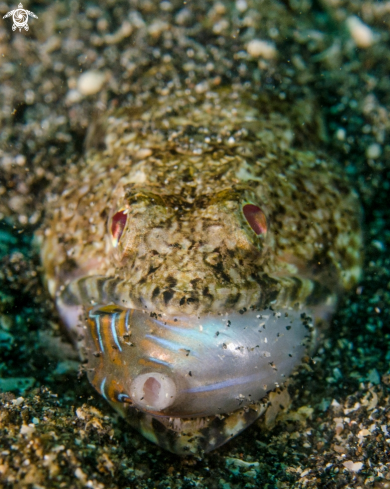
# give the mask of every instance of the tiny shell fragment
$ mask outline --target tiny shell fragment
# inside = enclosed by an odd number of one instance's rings
[[[249,41],[247,46],[247,50],[248,54],[254,57],[262,57],[266,59],[272,59],[276,57],[277,53],[275,46],[272,42],[256,39]]]
[[[343,466],[348,470],[352,472],[359,472],[363,467],[363,463],[361,462],[354,462],[350,460],[343,462]]]
[[[77,84],[78,91],[84,96],[93,95],[99,92],[102,88],[104,84],[105,80],[105,75],[98,71],[90,70],[83,73],[79,78]]]
[[[361,21],[359,17],[355,16],[350,16],[347,20],[347,26],[352,37],[356,44],[360,48],[367,48],[371,46],[374,42],[374,36],[373,32],[370,27],[365,24]]]

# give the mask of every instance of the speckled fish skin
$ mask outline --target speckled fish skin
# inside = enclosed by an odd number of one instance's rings
[[[196,373],[184,369],[198,364],[192,363],[197,353],[203,363],[221,353],[223,341],[209,339],[207,357],[195,340],[192,353],[176,361],[173,357],[173,339],[168,340],[158,321],[179,321],[181,327],[192,322],[203,331],[205,321],[214,337],[219,337],[219,329],[212,330],[214,318],[220,315],[236,320],[238,335],[231,342],[240,345],[240,340],[248,351],[260,345],[245,344],[246,316],[249,322],[266,314],[291,316],[291,322],[302,316],[301,335],[290,342],[296,341],[296,359],[282,371],[281,377],[290,375],[294,367],[299,364],[305,347],[312,347],[321,328],[328,323],[342,292],[357,284],[361,271],[360,207],[356,195],[337,165],[316,149],[319,139],[315,134],[302,149],[301,109],[246,90],[226,88],[200,94],[188,89],[148,99],[143,105],[115,109],[91,125],[85,159],[69,169],[67,178],[48,208],[48,218],[42,232],[41,256],[50,293],[55,297],[60,313],[75,338],[82,356],[88,359],[87,371],[92,384],[128,421],[149,439],[178,454],[208,452],[229,439],[251,423],[266,409],[266,393],[284,380],[278,377],[272,385],[266,383],[263,393],[256,391],[256,397],[244,395],[238,406],[204,414],[186,408],[188,392],[200,392],[202,387],[193,378]],[[158,361],[169,365],[178,401],[157,411],[135,400],[129,387],[135,376],[158,371]],[[242,212],[244,205],[251,204],[261,209],[266,218],[266,231],[256,235]],[[126,225],[117,245],[112,241],[112,218],[119,210],[126,213]],[[258,367],[249,353],[243,363],[243,372]],[[156,344],[171,341],[169,353],[158,350]],[[214,380],[216,386],[228,382],[233,373]],[[151,347],[141,335],[159,337]],[[135,312],[134,324],[124,316],[129,312]],[[304,112],[314,110],[309,100]],[[192,331],[185,338],[185,343],[196,334]]]

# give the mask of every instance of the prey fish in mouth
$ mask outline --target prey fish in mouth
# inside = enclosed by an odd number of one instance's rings
[[[41,233],[41,256],[49,291],[55,298],[58,310],[84,361],[90,382],[123,417],[150,440],[177,454],[201,454],[222,445],[257,419],[267,407],[267,393],[282,385],[316,344],[331,317],[341,294],[357,283],[361,272],[361,243],[359,200],[338,167],[312,144],[299,144],[301,127],[293,108],[270,102],[265,96],[238,89],[219,89],[201,94],[185,90],[147,100],[141,105],[113,110],[93,124],[88,135],[86,157],[69,171],[50,202],[46,223]]]

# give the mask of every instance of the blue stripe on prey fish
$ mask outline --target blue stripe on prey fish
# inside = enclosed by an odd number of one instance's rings
[[[205,93],[177,89],[174,93],[145,98],[144,103],[110,111],[91,126],[85,158],[59,182],[42,232],[41,255],[47,284],[65,324],[76,343],[82,358],[86,359],[89,381],[128,422],[152,441],[177,454],[200,454],[218,447],[256,420],[267,408],[267,394],[284,383],[316,345],[327,326],[341,294],[356,284],[361,274],[361,250],[360,209],[357,197],[337,165],[309,141],[302,147],[300,115],[283,102],[272,102],[261,94],[238,88],[219,89]]]

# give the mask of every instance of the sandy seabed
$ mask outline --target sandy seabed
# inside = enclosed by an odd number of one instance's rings
[[[32,2],[25,6],[39,17],[29,19],[29,31],[12,31],[12,17],[0,23],[0,402],[0,486],[6,488],[222,488],[390,488],[390,348],[389,324],[390,284],[388,249],[390,242],[389,181],[390,3],[334,0],[239,1],[103,1],[84,5],[76,1]],[[158,448],[130,429],[90,387],[73,350],[62,333],[58,316],[41,280],[38,253],[32,244],[34,231],[41,225],[50,188],[82,155],[86,130],[94,115],[144,92],[170,85],[172,73],[192,90],[208,90],[223,84],[258,84],[263,90],[293,102],[311,93],[315,97],[324,122],[325,148],[344,168],[360,196],[364,212],[365,258],[364,277],[360,285],[343,299],[328,337],[311,361],[304,365],[289,389],[290,399],[271,431],[261,421],[218,450],[200,460],[180,458]],[[16,6],[0,3],[1,17]],[[139,85],[149,72],[150,84]]]

